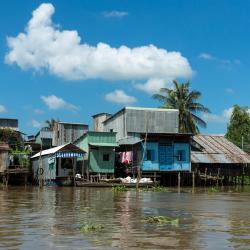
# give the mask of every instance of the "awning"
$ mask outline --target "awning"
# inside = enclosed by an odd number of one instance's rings
[[[128,138],[120,139],[118,142],[118,143],[120,146],[123,145],[133,145],[143,141],[142,139],[135,137],[126,137]]]

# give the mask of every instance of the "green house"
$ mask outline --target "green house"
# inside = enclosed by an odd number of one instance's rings
[[[93,132],[89,131],[82,136],[77,140],[76,140],[74,144],[83,150],[87,152],[84,159],[84,166],[88,169],[89,173],[104,174],[114,174],[115,156],[115,148],[119,146],[116,142],[116,133],[112,132]]]

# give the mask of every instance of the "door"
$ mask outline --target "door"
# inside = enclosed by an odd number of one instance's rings
[[[174,155],[174,150],[173,143],[159,143],[159,160],[160,170],[163,171],[171,171],[173,169]]]

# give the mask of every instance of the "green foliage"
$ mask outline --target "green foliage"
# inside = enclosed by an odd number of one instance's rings
[[[80,232],[82,233],[86,233],[95,232],[101,231],[105,228],[104,227],[103,225],[99,225],[98,223],[98,225],[90,224],[83,224],[80,228]]]
[[[145,218],[146,222],[154,224],[166,224],[175,225],[179,225],[179,218],[173,218],[165,216],[149,216]]]
[[[209,187],[208,189],[208,193],[218,193],[220,190],[216,187]]]
[[[21,143],[21,138],[20,133],[12,129],[5,128],[1,128],[0,131],[0,142],[2,142],[12,145],[16,145],[14,146],[19,147]]]
[[[160,192],[169,192],[169,189],[165,187],[161,186],[152,186],[154,187],[150,187],[140,188],[140,191],[145,191]]]
[[[241,148],[242,148],[242,136],[243,138],[243,147],[246,152],[250,152],[250,119],[249,108],[247,107],[241,107],[237,105],[236,104],[233,108],[232,114],[227,128],[227,132],[225,136],[228,139],[236,145]]]
[[[163,88],[161,90],[161,94],[156,94],[152,97],[164,103],[160,108],[179,109],[179,132],[182,133],[195,133],[193,134],[199,133],[199,126],[206,128],[206,122],[199,117],[199,114],[204,113],[210,113],[209,109],[204,106],[198,102],[201,96],[200,92],[195,90],[191,91],[190,88],[190,83],[188,82],[181,84],[176,81],[173,81],[174,87],[173,89]]]
[[[124,192],[130,190],[128,188],[122,185],[118,186],[111,187],[113,188],[111,189],[115,192]]]

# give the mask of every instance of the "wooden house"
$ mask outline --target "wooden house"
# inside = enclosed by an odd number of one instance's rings
[[[95,132],[89,131],[74,142],[75,145],[85,151],[86,151],[86,155],[84,159],[84,165],[86,170],[91,174],[99,174],[114,175],[115,152],[115,148],[119,145],[116,142],[116,133],[112,132]]]
[[[75,176],[76,172],[76,166],[77,158],[84,157],[85,151],[70,143],[45,150],[38,153],[31,157],[32,165],[33,179],[38,183],[40,177],[45,184],[50,183],[63,184],[64,182],[69,180],[71,182]]]
[[[214,177],[224,177],[224,184],[229,181],[229,179],[234,178],[238,176],[242,176],[246,175],[250,176],[250,172],[249,168],[250,164],[250,155],[245,152],[227,139],[223,136],[217,135],[201,135],[201,134],[193,136],[191,145],[192,145],[191,157],[192,167],[192,171],[194,171],[199,175],[213,178]]]

